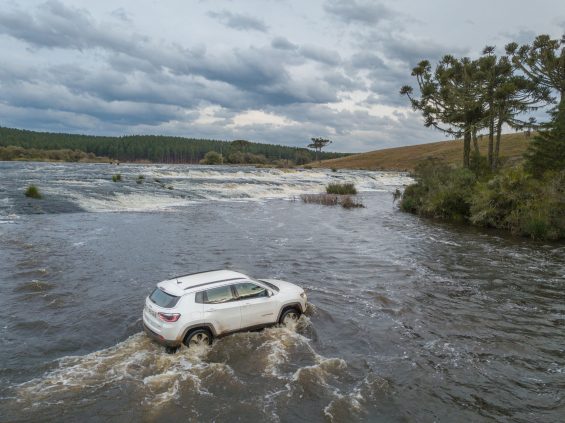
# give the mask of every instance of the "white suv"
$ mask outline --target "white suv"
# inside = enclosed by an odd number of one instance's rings
[[[204,344],[211,344],[214,338],[238,331],[259,328],[279,323],[284,324],[297,320],[306,308],[307,298],[303,289],[291,283],[279,280],[269,279],[256,280],[241,273],[228,270],[216,270],[181,276],[160,282],[155,290],[146,299],[143,314],[144,329],[151,338],[168,347],[176,348],[182,343],[189,347]]]

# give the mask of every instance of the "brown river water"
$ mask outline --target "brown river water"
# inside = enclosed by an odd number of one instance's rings
[[[565,245],[539,243],[502,234],[428,221],[400,212],[392,202],[392,191],[411,181],[401,174],[354,171],[309,171],[285,173],[279,170],[228,167],[0,163],[0,422],[119,422],[123,421],[262,422],[565,422]],[[173,275],[226,267],[258,277],[285,279],[305,287],[311,305],[295,328],[276,328],[228,336],[201,350],[184,349],[171,356],[141,332],[142,303],[157,282]],[[366,208],[351,210],[307,204],[292,199],[302,193],[318,192],[332,180],[355,182]],[[38,185],[45,198],[30,201],[21,194],[30,183]],[[110,176],[119,171],[125,182],[113,183]]]

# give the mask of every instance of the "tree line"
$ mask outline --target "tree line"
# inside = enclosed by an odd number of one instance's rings
[[[408,97],[414,110],[422,112],[425,127],[434,127],[457,138],[463,138],[463,165],[470,168],[473,145],[475,156],[480,157],[477,139],[484,131],[488,138],[487,163],[493,171],[500,165],[499,151],[501,135],[504,125],[519,130],[537,130],[541,133],[533,139],[528,153],[530,162],[556,169],[563,165],[563,159],[565,139],[557,140],[551,134],[560,120],[565,118],[565,35],[561,40],[540,34],[532,43],[520,46],[514,42],[505,46],[505,55],[496,55],[494,46],[487,46],[477,60],[467,57],[457,58],[452,55],[445,55],[433,69],[429,60],[422,60],[412,71],[420,92],[419,98],[414,95],[414,89],[408,85],[401,88],[400,93]],[[551,118],[549,122],[539,123],[531,116],[531,112],[547,106],[554,106],[550,112]],[[553,165],[544,162],[541,158],[549,158]],[[564,115],[560,117],[560,109]]]
[[[251,142],[244,140],[227,141],[163,136],[142,135],[114,137],[28,131],[19,129],[0,127],[0,146],[4,147],[8,146],[42,150],[73,150],[121,161],[146,161],[164,163],[199,163],[209,151],[215,151],[225,158],[225,162],[234,163],[268,163],[280,160],[291,161],[299,165],[309,163],[313,158],[312,152],[305,148]],[[344,156],[344,153],[324,152],[319,154],[322,159],[329,159]]]

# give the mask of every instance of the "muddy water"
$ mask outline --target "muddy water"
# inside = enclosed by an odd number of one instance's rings
[[[161,166],[60,165],[0,163],[0,421],[237,421],[384,421],[479,421],[558,422],[565,416],[565,245],[545,244],[425,221],[396,211],[390,193],[407,181],[402,175],[362,172],[286,172],[270,170]],[[157,281],[176,274],[223,267],[245,271],[257,277],[282,278],[305,286],[311,304],[307,313],[293,329],[275,328],[227,337],[202,350],[181,349],[177,355],[168,355],[141,333],[142,302]],[[305,204],[290,199],[302,192],[317,192],[330,180],[355,180],[366,208],[351,211]],[[29,183],[36,183],[45,195],[43,200],[30,201],[21,194]],[[125,182],[111,183],[111,175],[119,170]]]

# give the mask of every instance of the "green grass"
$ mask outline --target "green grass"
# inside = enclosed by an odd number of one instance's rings
[[[38,188],[34,185],[29,185],[31,186],[28,186],[25,192],[25,196],[31,198],[38,199],[42,198],[42,196]]]
[[[326,188],[326,194],[347,195],[356,195],[357,191],[353,183],[330,183]]]
[[[115,182],[120,182],[122,181],[122,177],[121,174],[117,173],[119,174],[114,174],[112,177],[112,181]]]

